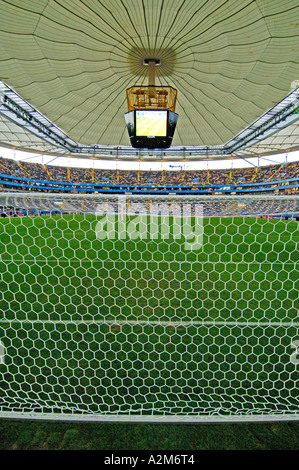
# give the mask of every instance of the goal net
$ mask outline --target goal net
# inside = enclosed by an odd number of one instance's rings
[[[0,417],[60,419],[199,422],[210,421],[289,420],[298,419],[299,322],[298,317],[298,228],[299,198],[295,196],[195,196],[61,194],[60,193],[0,193],[0,392]]]

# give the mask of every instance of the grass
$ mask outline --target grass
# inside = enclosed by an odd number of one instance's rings
[[[0,450],[84,450],[125,451],[129,450],[144,451],[158,450],[163,451],[173,451],[228,450],[299,450],[299,422],[280,423],[204,424],[190,425],[164,424],[78,423],[4,420],[0,420]]]
[[[5,364],[0,365],[2,375],[0,405],[4,411],[121,414],[194,414],[209,415],[298,413],[296,365],[291,362],[292,343],[298,336],[298,273],[296,266],[298,255],[298,226],[296,222],[243,218],[204,218],[203,248],[198,251],[185,250],[184,241],[172,238],[149,240],[132,239],[98,240],[95,234],[97,219],[93,216],[70,215],[61,217],[18,218],[0,221],[0,289],[1,301],[0,338],[6,349]],[[163,446],[181,445],[179,429],[185,429],[181,438],[190,443],[189,432],[194,436],[193,447],[201,448],[214,442],[210,434],[222,432],[218,426],[137,425],[79,424],[54,423],[40,426],[41,436],[37,432],[36,423],[31,423],[26,434],[21,433],[24,443],[14,442],[21,448],[41,447],[62,448],[73,441],[77,447],[89,445],[80,440],[83,432],[88,434],[87,442],[95,442],[90,436],[88,429],[117,430],[114,445],[124,448],[117,436],[125,432],[128,436],[141,429],[150,429],[153,436],[160,432],[166,436],[155,441]],[[223,442],[241,448],[235,437],[236,428],[246,433],[246,425],[222,425],[228,430]],[[271,442],[276,442],[274,427],[261,424],[260,429],[268,430]],[[252,430],[246,445],[253,448],[264,448],[254,439]],[[24,424],[13,421],[7,424],[2,421],[3,428],[15,430]],[[285,427],[291,435],[299,430],[294,422]],[[207,445],[198,435],[200,429],[209,436]],[[167,441],[167,429],[171,429],[176,437]],[[144,435],[138,446],[149,447]]]

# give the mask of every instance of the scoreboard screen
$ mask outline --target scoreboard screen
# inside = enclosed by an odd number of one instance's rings
[[[125,120],[132,147],[136,148],[155,149],[169,148],[171,144],[178,118],[178,114],[169,110],[142,110],[132,110],[125,114]]]
[[[159,110],[140,110],[136,112],[136,136],[141,137],[166,137],[167,133],[167,111]]]

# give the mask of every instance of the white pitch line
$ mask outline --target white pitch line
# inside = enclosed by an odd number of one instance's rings
[[[67,256],[62,256],[61,258],[57,258],[52,255],[48,257],[43,257],[41,258],[33,256],[26,258],[25,257],[15,258],[14,256],[6,257],[0,254],[0,260],[3,262],[46,262],[50,263],[55,262],[67,262],[94,263],[94,262],[103,264],[107,263],[116,262],[142,264],[154,263],[160,263],[154,259],[146,260],[122,259],[117,259],[117,260],[110,258],[103,259],[99,258],[89,259],[71,258],[67,258]],[[267,261],[269,260],[258,261],[254,260],[250,261],[240,260],[234,261],[233,259],[229,261],[204,261],[206,260],[198,261],[202,264],[228,264],[237,264],[241,263],[246,264],[258,264],[263,265],[264,263],[271,264],[295,264],[299,263],[299,260],[286,260],[288,261],[279,260]],[[243,258],[244,254],[241,253],[236,252],[231,256],[237,257],[238,254]],[[173,263],[178,261],[174,261],[162,260],[165,262]],[[203,254],[205,257],[207,253],[200,252],[202,253],[198,253],[199,256]],[[217,253],[213,253],[209,256],[217,255]],[[178,263],[183,263],[186,261],[181,261]],[[50,258],[56,258],[54,259],[48,259]]]
[[[79,324],[92,325],[96,324],[101,325],[129,325],[162,326],[176,327],[185,326],[232,326],[239,327],[237,326],[248,327],[252,326],[256,327],[258,326],[267,327],[299,327],[299,322],[278,322],[280,321],[273,322],[254,322],[250,321],[248,322],[244,321],[240,322],[236,321],[184,321],[173,321],[175,322],[167,321],[125,320],[86,320],[88,321],[80,320],[33,320],[1,319],[0,324],[10,323],[27,324],[63,324],[67,325],[72,324],[78,325]]]

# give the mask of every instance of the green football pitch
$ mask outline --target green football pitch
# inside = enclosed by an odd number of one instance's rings
[[[298,222],[249,218],[228,218],[204,217],[203,247],[197,251],[186,250],[183,241],[170,236],[166,239],[97,239],[96,231],[97,218],[93,215],[63,215],[65,216],[9,218],[0,220],[0,341],[5,354],[0,367],[0,408],[2,412],[95,416],[171,416],[196,418],[238,416],[294,416],[298,411],[298,367],[295,346],[298,339]]]

